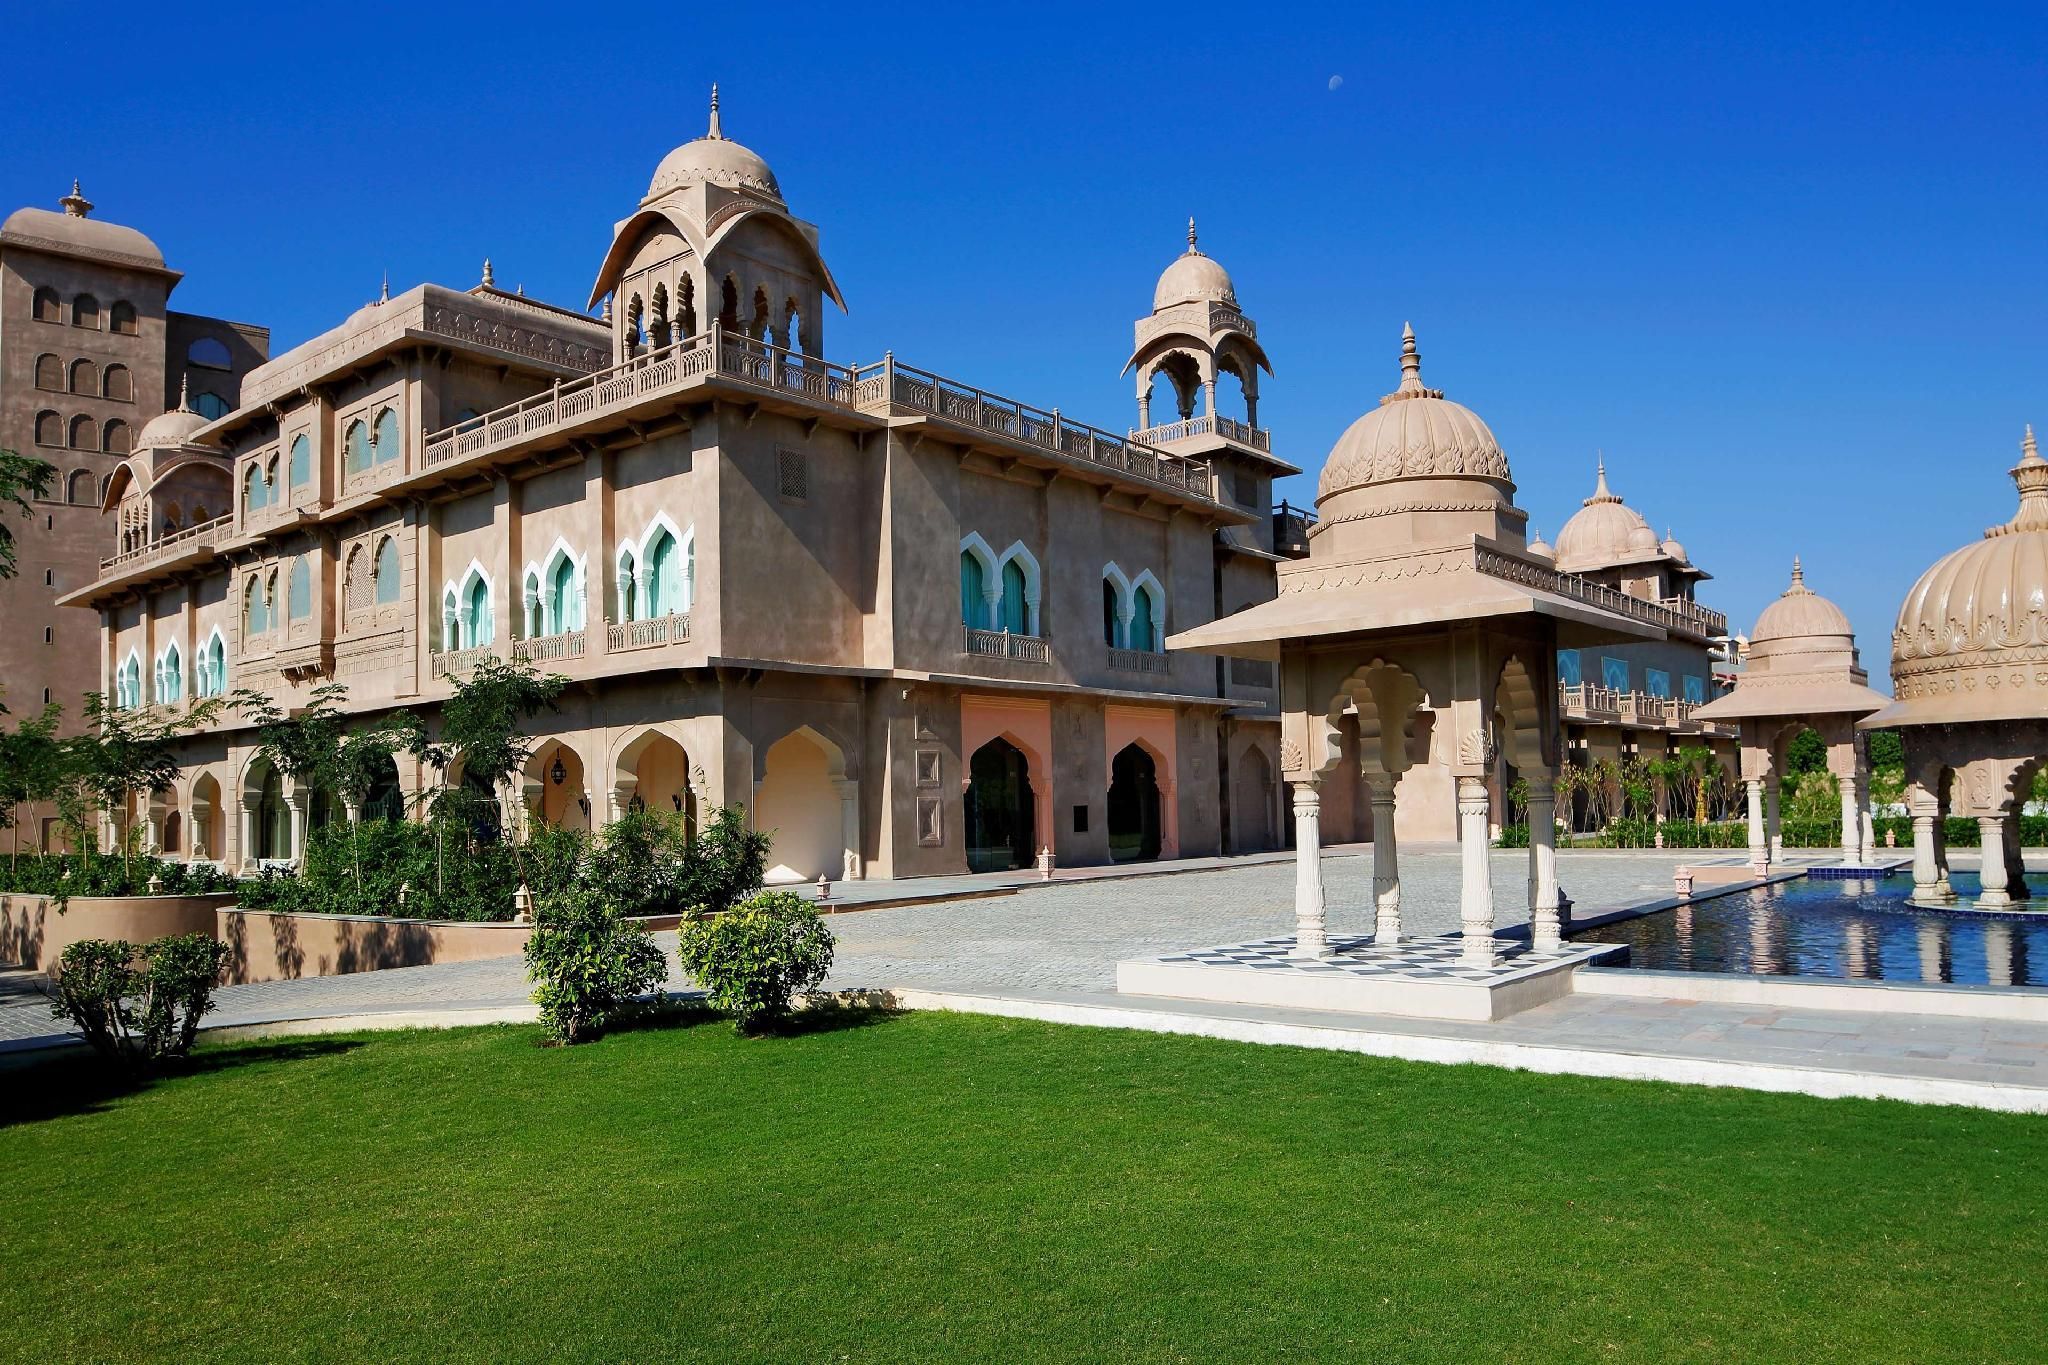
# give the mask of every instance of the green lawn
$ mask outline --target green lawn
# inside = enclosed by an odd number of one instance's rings
[[[378,1035],[210,1050],[200,1070],[128,1095],[99,1094],[76,1064],[0,1073],[3,1352],[26,1358],[908,1360],[913,1359],[1902,1361],[2039,1359],[2048,1345],[2048,1121],[2006,1115],[1385,1062],[1327,1053],[954,1016],[918,1015],[791,1038],[741,1042],[722,1023],[625,1033],[574,1051],[540,1049],[531,1027]]]

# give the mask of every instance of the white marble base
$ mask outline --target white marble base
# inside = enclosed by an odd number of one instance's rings
[[[1566,943],[1556,951],[1540,952],[1523,943],[1503,942],[1494,966],[1470,966],[1460,961],[1461,936],[1449,933],[1376,948],[1370,936],[1332,936],[1332,958],[1299,961],[1288,956],[1296,941],[1290,936],[1118,963],[1117,990],[1123,994],[1403,1017],[1492,1021],[1571,994],[1574,969],[1601,960],[1626,960],[1625,945]]]

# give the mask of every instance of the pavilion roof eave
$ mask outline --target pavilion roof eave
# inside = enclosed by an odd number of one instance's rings
[[[1820,676],[1795,677],[1766,681],[1767,674],[1747,674],[1728,695],[1691,709],[1691,718],[1704,721],[1730,721],[1743,719],[1837,714],[1866,715],[1893,705],[1893,699],[1863,684],[1845,678]]]
[[[1857,728],[1867,730],[1926,725],[2006,723],[2040,719],[2037,714],[2013,714],[2010,699],[1976,694],[1957,694],[1909,699],[1889,699],[1885,708],[1858,721]]]
[[[1167,638],[1167,648],[1251,658],[1276,659],[1281,640],[1305,640],[1357,634],[1388,633],[1522,615],[1542,615],[1557,620],[1570,636],[1570,645],[1665,639],[1668,634],[1660,627],[1583,603],[1501,580],[1460,575],[1457,582],[1399,580],[1340,589],[1289,594]]]

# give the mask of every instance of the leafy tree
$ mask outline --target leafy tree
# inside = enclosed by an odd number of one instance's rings
[[[63,708],[52,702],[37,716],[23,718],[11,732],[0,727],[0,826],[11,830],[10,862],[18,861],[19,833],[13,814],[19,805],[54,802],[65,782],[71,756],[57,733]],[[0,715],[7,709],[0,705]]]
[[[48,496],[57,472],[53,465],[21,455],[12,450],[0,449],[0,514],[10,505],[17,509],[22,516],[32,518],[35,514],[30,499]],[[17,571],[15,533],[4,516],[0,515],[0,581],[14,577]]]
[[[65,741],[70,770],[66,777],[87,795],[91,809],[114,819],[125,816],[137,796],[158,795],[172,788],[181,770],[175,749],[181,735],[212,722],[223,707],[220,697],[193,702],[182,716],[164,713],[155,708],[125,708],[107,703],[101,693],[87,693],[84,713],[90,729]],[[123,834],[124,866],[128,863],[133,840]]]
[[[1784,776],[1788,784],[1796,787],[1797,779],[1810,773],[1827,771],[1827,747],[1818,734],[1810,729],[1802,729],[1786,748]]]
[[[1897,730],[1877,730],[1867,734],[1867,748],[1868,760],[1872,768],[1904,768],[1905,760],[1902,738]]]
[[[473,829],[494,817],[494,810],[484,810],[527,764],[534,742],[522,725],[544,710],[553,711],[568,679],[560,675],[540,675],[530,661],[486,657],[465,677],[454,679],[454,693],[441,707],[439,740],[419,747],[420,756],[444,776],[459,759],[464,773],[462,785],[451,789],[444,780],[430,812],[445,844],[446,824],[457,821]]]

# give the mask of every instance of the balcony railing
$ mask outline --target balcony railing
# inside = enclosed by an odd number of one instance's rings
[[[435,652],[430,656],[430,670],[433,677],[453,676],[469,671],[483,660],[493,656],[494,650],[491,645],[449,651]]]
[[[676,613],[659,617],[609,625],[607,633],[608,651],[614,653],[659,647],[688,641],[690,637],[690,618],[688,614]]]
[[[538,663],[583,657],[586,649],[586,632],[578,629],[551,635],[513,641],[512,651],[514,659]]]
[[[229,514],[165,535],[101,561],[102,572],[184,552],[189,549],[210,547],[226,534],[231,533],[234,516]]]
[[[1619,693],[1615,690],[1584,683],[1560,686],[1560,707],[1567,716],[1618,719],[1620,715]]]
[[[1623,722],[1649,726],[1661,726],[1665,720],[1665,700],[1642,692],[1622,693],[1619,699],[1620,718]]]
[[[1039,637],[1015,634],[1007,631],[995,631],[963,627],[963,652],[969,656],[1003,658],[1036,663],[1049,663],[1049,648],[1046,640]]]
[[[1131,648],[1111,647],[1108,652],[1110,669],[1120,671],[1153,674],[1163,674],[1169,671],[1169,656],[1155,651]]]
[[[1680,598],[1665,598],[1661,604],[1691,622],[1698,633],[1711,637],[1725,636],[1727,632],[1727,619],[1724,613],[1705,607],[1690,599]]]
[[[1194,436],[1216,435],[1249,447],[1270,453],[1270,432],[1221,415],[1204,415],[1178,422],[1130,431],[1130,439],[1149,444],[1161,445]]]
[[[1273,531],[1275,548],[1278,553],[1304,557],[1308,552],[1310,531],[1319,518],[1313,510],[1293,507],[1284,499],[1273,511]]]

